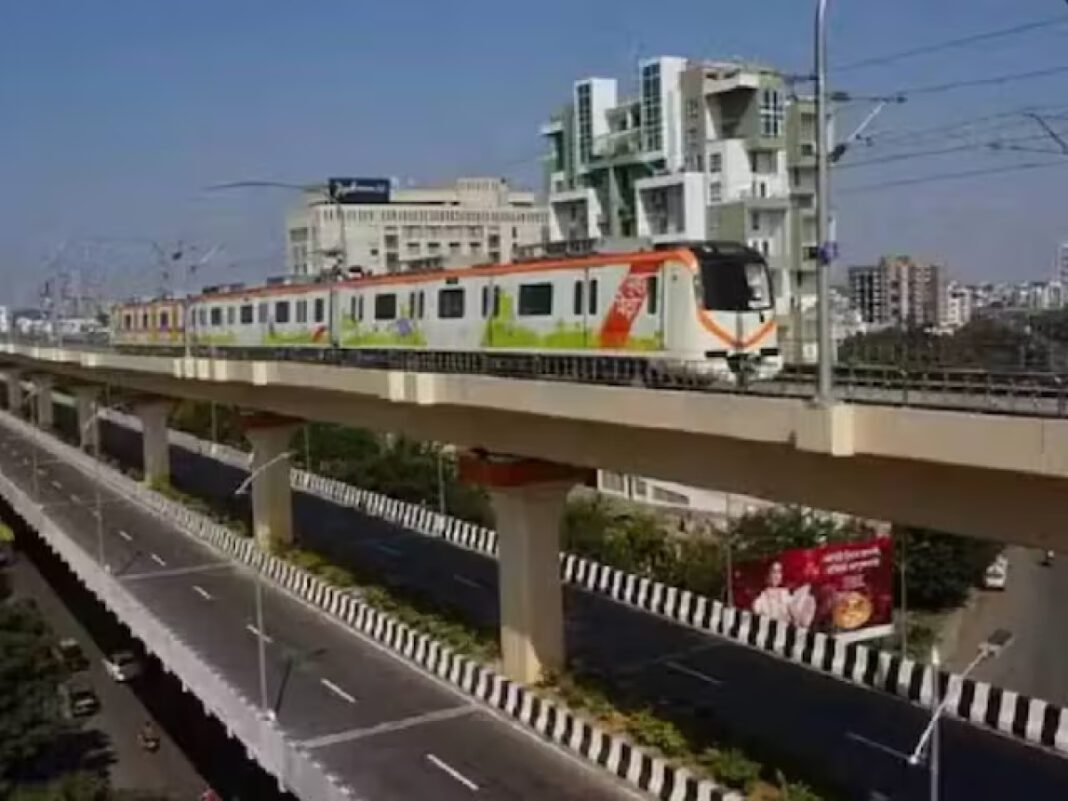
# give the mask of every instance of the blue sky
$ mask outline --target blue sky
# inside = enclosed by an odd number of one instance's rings
[[[302,182],[333,174],[386,175],[428,183],[466,174],[499,174],[540,187],[538,124],[568,95],[572,80],[588,74],[632,78],[637,56],[754,57],[798,73],[809,69],[813,3],[808,0],[659,0],[549,0],[525,5],[478,0],[370,2],[366,0],[186,0],[182,2],[37,0],[7,5],[0,15],[0,266],[0,301],[26,297],[41,278],[45,258],[65,240],[67,261],[110,271],[112,278],[153,272],[143,240],[225,245],[211,278],[281,271],[283,193],[204,194],[203,186],[222,181],[255,178]],[[977,150],[843,169],[837,176],[843,262],[863,262],[889,250],[939,259],[964,278],[1045,277],[1056,243],[1068,238],[1068,157]],[[832,2],[832,63],[839,64],[978,32],[1063,16],[1063,24],[972,46],[836,74],[835,85],[861,95],[1068,65],[1068,7],[1063,0]],[[873,131],[884,136],[1031,106],[1050,107],[1051,123],[1068,133],[1068,72],[1025,81],[915,96],[883,113]],[[938,138],[859,147],[844,163],[1007,137],[1042,134],[1017,115],[959,139]],[[845,191],[895,180],[1034,161],[1051,164],[1043,169],[869,191]],[[844,108],[840,126],[846,130],[868,107]],[[1045,149],[1054,143],[1037,139],[1022,142]]]

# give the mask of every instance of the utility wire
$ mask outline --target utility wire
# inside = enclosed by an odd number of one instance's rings
[[[883,55],[859,60],[834,68],[834,72],[839,72],[881,65],[908,58],[966,46],[999,38],[1007,37],[1068,23],[1068,17],[1061,16],[1022,24],[1010,27],[947,40]]]
[[[922,158],[933,157],[977,150],[988,150],[995,151],[1020,149],[1016,146],[1023,143],[1045,141],[1050,139],[1050,134],[1043,133],[977,142],[894,154],[845,163],[838,166],[838,170],[857,168]],[[1043,150],[1039,152],[1058,153],[1062,151]]]
[[[898,95],[911,96],[940,93],[958,89],[980,86],[999,85],[1016,81],[1050,76],[1068,72],[1068,64],[1059,66],[1019,73],[1013,73],[974,79],[961,80],[947,83],[914,87],[897,91],[892,94]]]
[[[1003,121],[998,127],[1004,126],[1006,121],[1012,127],[1022,124],[1024,116],[1029,113],[1041,112],[1047,118],[1058,118],[1064,116],[1054,112],[1068,109],[1068,103],[1058,103],[1054,104],[1029,105],[994,113],[921,128],[889,130],[885,132],[870,134],[867,138],[881,144],[892,144],[901,141],[911,141],[917,139],[925,139],[932,135],[940,134],[947,135],[954,131],[988,123]]]
[[[851,194],[862,193],[897,187],[912,186],[930,183],[1038,169],[1064,167],[1068,166],[1068,158],[1060,160],[1050,160],[1039,162],[1029,162],[1010,166],[980,169],[955,172],[939,173],[930,175],[848,187],[837,190],[838,194]]]

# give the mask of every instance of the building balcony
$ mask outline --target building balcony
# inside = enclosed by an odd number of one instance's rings
[[[703,87],[703,91],[706,97],[741,90],[754,91],[760,89],[760,76],[754,72],[738,70],[732,73],[720,74],[713,76],[706,73]]]
[[[563,121],[559,119],[555,119],[541,124],[539,128],[539,134],[543,136],[550,136],[564,133],[564,128]]]

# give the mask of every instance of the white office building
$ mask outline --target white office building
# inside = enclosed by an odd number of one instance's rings
[[[337,184],[344,188],[362,180],[369,184],[381,185],[380,179],[354,179],[350,182],[337,181],[305,191],[301,205],[286,216],[288,271],[300,275],[317,274],[342,267],[346,270],[359,268],[368,273],[394,272],[430,264],[470,264],[511,260],[516,247],[542,242],[549,221],[546,209],[536,204],[534,192],[513,190],[502,178],[463,178],[448,187],[392,188],[387,184],[382,192],[340,194],[333,189]]]

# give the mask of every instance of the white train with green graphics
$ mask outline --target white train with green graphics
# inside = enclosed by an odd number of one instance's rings
[[[238,358],[293,358],[341,364],[398,364],[406,354],[433,354],[455,366],[458,356],[492,356],[494,366],[521,365],[541,356],[641,360],[661,368],[723,376],[772,377],[782,369],[768,269],[763,256],[742,244],[713,243],[431,270],[298,282],[284,278],[258,286],[218,286],[186,299],[162,299],[117,305],[111,316],[111,344],[121,348],[144,350],[225,351]]]

